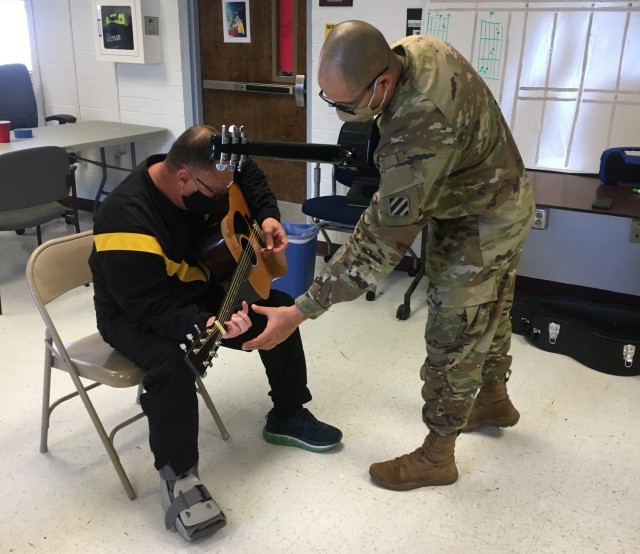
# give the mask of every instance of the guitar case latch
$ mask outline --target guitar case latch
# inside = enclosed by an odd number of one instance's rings
[[[628,344],[623,347],[623,356],[626,368],[632,367],[634,355],[635,355],[635,345]]]

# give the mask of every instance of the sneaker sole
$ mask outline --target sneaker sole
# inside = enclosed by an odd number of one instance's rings
[[[336,446],[339,442],[327,445],[322,445],[322,446],[310,444],[290,436],[274,434],[269,432],[265,429],[263,429],[263,436],[266,441],[271,444],[277,445],[297,447],[312,452],[324,452],[331,449]]]

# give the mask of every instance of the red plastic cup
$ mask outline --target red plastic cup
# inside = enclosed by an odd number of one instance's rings
[[[0,121],[0,143],[6,143],[10,142],[10,121]]]

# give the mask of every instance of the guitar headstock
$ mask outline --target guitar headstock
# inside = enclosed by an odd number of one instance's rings
[[[206,376],[206,371],[212,364],[213,358],[217,356],[217,350],[220,345],[223,332],[216,326],[208,327],[202,332],[198,326],[194,326],[195,335],[190,333],[186,335],[186,342],[180,344],[180,348],[185,352],[184,359],[197,376],[202,377]]]
[[[242,153],[242,146],[248,142],[243,125],[239,127],[233,125],[229,126],[228,131],[225,125],[222,125],[220,134],[211,136],[210,143],[210,154],[209,159],[216,162],[217,170],[236,169],[240,172],[248,156]]]

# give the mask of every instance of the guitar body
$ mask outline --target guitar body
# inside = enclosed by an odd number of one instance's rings
[[[218,223],[212,224],[207,229],[206,235],[199,246],[200,254],[202,259],[218,282],[227,281],[233,273],[238,263],[249,263],[247,282],[256,294],[264,300],[268,297],[272,280],[285,274],[287,270],[286,257],[283,251],[264,257],[260,251],[263,246],[262,240],[257,242],[254,227],[254,223],[240,187],[234,183],[229,189],[229,207],[227,215]],[[248,260],[241,262],[244,257]]]

